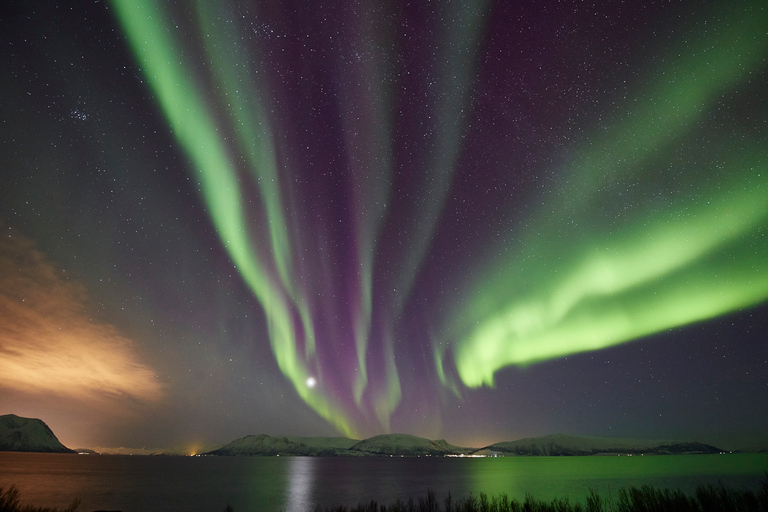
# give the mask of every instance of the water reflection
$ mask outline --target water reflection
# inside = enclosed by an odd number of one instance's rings
[[[314,508],[313,503],[313,493],[315,478],[315,469],[318,458],[310,457],[291,457],[288,470],[289,475],[288,482],[286,489],[286,508],[287,512],[312,510]]]
[[[469,471],[465,475],[475,496],[483,492],[489,496],[498,496],[503,493],[522,502],[528,492],[537,500],[567,499],[572,503],[583,503],[592,489],[608,499],[616,496],[619,489],[633,486],[638,487],[645,485],[675,489],[691,494],[699,485],[718,484],[744,489],[757,489],[760,483],[761,466],[752,464],[765,464],[765,458],[745,456],[744,457],[715,455],[662,455],[643,457],[593,456],[575,457],[514,457],[479,459],[468,461]]]
[[[692,492],[697,485],[722,483],[736,488],[759,490],[768,461],[768,454],[753,454],[629,457],[518,457],[477,459],[461,458],[317,457],[172,457],[86,456],[0,452],[0,486],[16,485],[36,506],[63,507],[76,496],[83,499],[80,510],[131,510],[147,512],[178,510],[205,512],[222,510],[229,502],[236,512],[280,512],[311,511],[317,507],[353,506],[374,501],[383,506],[414,498],[415,506],[431,489],[441,504],[449,492],[455,501],[481,492],[492,497],[506,492],[512,499],[523,500],[528,492],[538,500],[568,497],[571,503],[582,502],[592,487],[607,498],[615,497],[621,487],[648,485]]]

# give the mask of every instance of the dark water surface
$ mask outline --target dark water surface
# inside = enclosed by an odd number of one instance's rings
[[[695,455],[691,456],[450,458],[394,458],[228,457],[162,457],[37,454],[0,452],[0,488],[15,484],[24,502],[40,506],[66,506],[76,497],[83,499],[79,511],[86,512],[101,509],[129,512],[179,511],[200,512],[220,512],[230,503],[236,512],[313,510],[315,506],[352,505],[373,500],[383,504],[425,496],[428,490],[434,491],[440,501],[450,492],[455,499],[482,493],[493,495],[504,493],[521,500],[529,493],[541,500],[568,497],[571,502],[583,501],[590,488],[595,489],[606,499],[622,487],[648,485],[693,491],[697,485],[720,482],[738,488],[757,489],[768,468],[768,454]]]

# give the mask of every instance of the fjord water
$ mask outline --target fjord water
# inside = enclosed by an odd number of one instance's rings
[[[426,496],[428,490],[434,491],[440,501],[450,492],[454,499],[482,493],[493,495],[504,493],[521,500],[529,493],[539,500],[568,497],[571,502],[583,502],[590,488],[597,490],[603,498],[614,497],[621,487],[648,485],[693,491],[697,485],[716,483],[743,489],[757,489],[768,468],[768,454],[747,454],[610,457],[411,458],[366,457],[361,458],[271,457],[236,457],[114,456],[43,454],[0,452],[0,488],[15,484],[24,502],[40,506],[66,506],[76,497],[82,498],[80,512],[97,510],[221,512],[230,503],[236,512],[265,511],[308,511],[318,506],[351,505],[375,500],[382,504]]]

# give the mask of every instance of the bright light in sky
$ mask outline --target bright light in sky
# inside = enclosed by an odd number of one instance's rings
[[[312,388],[313,388],[316,386],[317,382],[315,378],[310,376],[311,377],[307,378],[306,383],[307,387]]]

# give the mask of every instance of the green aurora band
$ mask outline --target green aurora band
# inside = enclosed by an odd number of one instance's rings
[[[181,45],[172,35],[173,25],[153,0],[115,0],[113,4],[134,53],[178,142],[188,155],[200,181],[202,194],[220,238],[242,277],[262,305],[269,323],[269,340],[280,370],[290,379],[301,398],[323,417],[346,435],[353,435],[352,423],[340,404],[306,386],[306,379],[322,370],[314,361],[314,333],[309,316],[287,264],[291,250],[278,187],[277,171],[268,122],[260,106],[252,106],[258,99],[257,90],[239,92],[238,87],[256,83],[251,78],[243,79],[238,75],[249,66],[239,67],[237,45],[206,11],[206,2],[200,2],[198,14],[205,33],[211,32],[227,48],[223,49],[211,44],[205,48],[219,64],[215,77],[229,103],[230,126],[236,127],[237,146],[248,159],[248,167],[254,175],[252,183],[260,192],[261,209],[267,213],[262,223],[268,227],[270,250],[258,250],[252,242],[246,220],[247,211],[241,196],[240,173],[231,158],[228,142],[217,128],[217,120],[206,102],[204,92],[199,88],[191,65],[182,61]],[[301,319],[303,333],[296,333],[293,320],[294,313]],[[305,348],[304,355],[300,353],[297,341],[301,337]],[[241,103],[246,96],[250,102],[247,107]],[[255,110],[257,119],[250,117]]]
[[[495,372],[510,365],[526,365],[584,351],[597,350],[758,304],[768,298],[768,197],[764,140],[711,127],[711,118],[761,67],[768,53],[767,12],[756,2],[753,9],[709,13],[718,22],[688,36],[686,43],[668,51],[666,64],[646,73],[648,85],[623,104],[610,127],[593,132],[558,173],[562,185],[538,199],[524,228],[491,253],[498,256],[477,277],[447,324],[432,341],[437,375],[443,384],[461,396],[460,385],[447,366],[449,357],[463,386],[493,385]],[[344,434],[353,437],[359,428],[342,399],[305,384],[310,375],[323,382],[314,325],[298,263],[301,257],[286,212],[290,196],[275,153],[274,127],[262,103],[259,76],[252,72],[251,57],[219,15],[223,6],[200,0],[194,4],[203,59],[195,61],[184,52],[183,35],[155,0],[111,0],[129,44],[176,139],[193,166],[201,194],[220,239],[244,281],[263,307],[269,326],[269,342],[279,368],[307,404]],[[388,431],[390,417],[403,396],[395,356],[396,320],[407,302],[449,195],[467,121],[486,6],[484,1],[451,4],[436,66],[439,86],[428,101],[435,116],[430,154],[420,181],[425,199],[415,204],[413,225],[404,227],[407,253],[403,255],[382,317],[391,320],[380,327],[385,385],[370,388],[368,368],[373,310],[375,259],[389,211],[393,171],[392,153],[394,92],[385,78],[397,57],[384,43],[392,34],[376,32],[374,15],[361,12],[354,36],[364,53],[380,55],[357,64],[339,93],[351,100],[340,111],[351,178],[350,191],[356,260],[348,263],[357,279],[350,294],[357,368],[349,394],[361,411],[365,392],[370,393],[379,426]]]
[[[372,314],[374,255],[388,210],[393,166],[391,145],[392,129],[391,109],[393,92],[386,84],[395,58],[385,49],[380,59],[361,59],[351,65],[354,79],[339,83],[340,95],[346,98],[362,98],[362,101],[348,101],[340,107],[345,136],[344,145],[351,174],[351,188],[356,255],[356,274],[358,278],[354,295],[354,337],[358,368],[353,386],[353,397],[357,406],[361,408],[363,395],[368,383],[367,356]],[[361,24],[353,29],[355,45],[365,55],[377,55],[377,48],[387,48],[386,41],[390,35],[378,30],[376,16],[373,11],[360,8],[356,16]],[[401,394],[397,369],[393,364],[388,370],[387,380],[389,391],[378,396],[376,409],[380,425],[388,426],[389,415],[399,402]],[[387,350],[392,350],[388,341]]]
[[[248,53],[238,41],[230,21],[238,22],[233,13],[221,13],[227,6],[199,0],[194,5],[206,59],[203,63],[185,57],[181,33],[158,2],[151,0],[113,0],[113,5],[137,60],[175,136],[194,167],[202,195],[221,240],[242,277],[264,308],[269,324],[269,340],[280,370],[288,377],[303,400],[348,436],[357,429],[341,403],[304,383],[313,374],[322,382],[323,369],[317,360],[313,322],[291,263],[297,261],[298,248],[292,247],[270,121],[260,101],[259,78],[249,71],[253,65]],[[392,34],[377,32],[377,18],[370,12],[359,12],[361,23],[355,34],[363,53],[377,56],[353,70],[358,79],[344,82],[340,91],[345,98],[363,97],[363,102],[349,101],[341,112],[346,134],[359,134],[355,140],[345,140],[353,182],[351,188],[357,252],[353,275],[359,276],[353,296],[354,335],[357,364],[352,392],[357,407],[363,409],[362,398],[368,384],[368,344],[371,333],[373,267],[381,230],[386,219],[393,167],[391,156],[393,96],[385,78],[396,59],[393,54],[376,55]],[[454,172],[470,97],[485,0],[450,6],[437,65],[440,88],[432,94],[431,107],[436,112],[434,145],[442,149],[433,153],[422,182],[430,200],[421,203],[412,226],[407,227],[409,252],[404,257],[388,317],[399,316],[435,230]],[[400,401],[401,391],[394,350],[394,330],[386,324],[381,335],[386,385],[373,390],[373,407],[380,426],[388,431],[390,415]],[[210,106],[209,89],[197,85],[212,82],[216,99],[228,116],[216,115]],[[245,190],[258,190],[259,205],[255,208],[244,203]],[[241,166],[231,155],[243,155],[250,178],[241,172]],[[254,215],[261,221],[256,233],[249,223]],[[301,332],[296,332],[294,318],[300,318]],[[222,135],[232,131],[233,141]],[[209,64],[210,72],[198,72]]]
[[[440,380],[459,394],[458,387],[444,367],[447,355],[452,351],[459,378],[468,388],[494,384],[494,372],[511,365],[523,366],[580,352],[598,350],[672,328],[711,318],[763,302],[768,296],[768,196],[765,136],[753,141],[754,133],[740,134],[737,127],[718,128],[710,120],[763,65],[768,54],[768,9],[754,3],[751,10],[737,6],[717,14],[718,26],[701,22],[699,32],[687,34],[687,44],[669,50],[667,64],[653,71],[649,87],[622,105],[624,116],[586,141],[567,167],[565,185],[539,201],[542,207],[523,233],[510,239],[513,245],[495,252],[509,254],[487,267],[442,340],[433,344]]]

